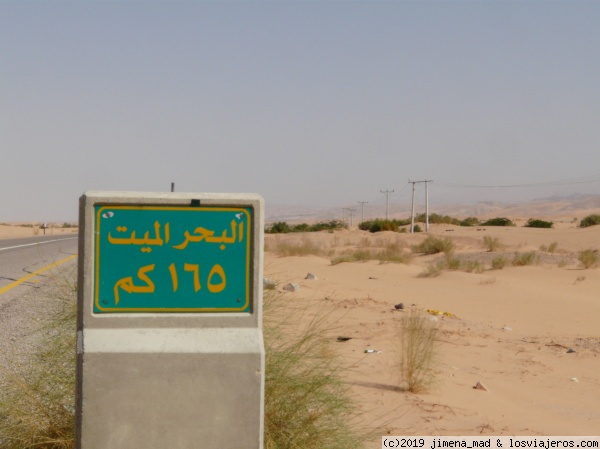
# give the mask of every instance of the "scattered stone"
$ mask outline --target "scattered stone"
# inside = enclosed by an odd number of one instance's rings
[[[276,282],[272,280],[267,278],[263,278],[263,288],[266,290],[274,290],[277,284]]]
[[[574,377],[570,379],[572,382],[577,382],[575,383],[579,382],[577,378],[575,377]]]
[[[365,348],[364,353],[381,353],[382,351],[374,349],[366,349]]]
[[[503,326],[502,329],[502,330],[507,331],[512,331],[512,328],[507,326]]]
[[[306,276],[305,279],[316,280],[318,279],[314,274],[309,272]]]
[[[336,341],[345,342],[349,340],[353,338],[352,337],[342,336],[338,336]]]
[[[404,305],[403,303],[399,303],[394,306],[395,308],[395,309],[399,310],[403,310],[404,309]]]
[[[296,283],[287,283],[283,288],[284,291],[296,292],[300,287],[300,285]]]
[[[571,348],[570,348],[565,352],[568,353],[575,353],[576,351]]]
[[[479,390],[488,391],[488,388],[482,384],[479,380],[473,388]]]

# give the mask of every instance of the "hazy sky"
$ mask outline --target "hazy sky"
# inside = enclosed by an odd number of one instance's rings
[[[169,191],[173,181],[178,192],[260,192],[268,205],[287,204],[318,208],[354,205],[367,200],[372,206],[386,204],[380,190],[395,189],[390,202],[410,202],[410,180],[432,179],[429,190],[431,204],[482,200],[509,201],[555,194],[600,192],[600,1],[543,1],[294,1],[30,2],[0,2],[0,221],[77,219],[78,197],[87,190]],[[545,182],[545,186],[518,188],[459,188],[454,186],[518,185]],[[568,179],[583,180],[589,176],[593,182],[570,184],[555,182]]]

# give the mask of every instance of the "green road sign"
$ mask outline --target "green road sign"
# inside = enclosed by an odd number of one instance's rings
[[[170,312],[250,312],[252,248],[252,207],[189,207],[109,205],[95,205],[95,268],[94,313],[135,312],[141,313]]]

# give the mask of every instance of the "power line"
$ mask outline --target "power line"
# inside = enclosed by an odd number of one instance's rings
[[[441,182],[439,184],[445,187],[466,188],[513,188],[536,187],[546,187],[562,185],[577,184],[596,182],[600,181],[600,173],[599,174],[593,175],[582,177],[570,178],[559,180],[530,183],[516,184],[494,185],[476,185],[460,184]]]

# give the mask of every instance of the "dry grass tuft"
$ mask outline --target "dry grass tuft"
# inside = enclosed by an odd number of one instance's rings
[[[600,256],[597,250],[587,249],[579,252],[578,259],[581,265],[584,269],[588,269],[597,266],[600,260]]]
[[[400,334],[401,350],[400,371],[401,379],[406,386],[407,390],[414,393],[425,391],[435,383],[434,363],[436,359],[436,340],[438,329],[436,325],[426,316],[415,309],[411,309],[402,319],[400,323]]]
[[[20,361],[10,363],[10,355],[7,366],[0,366],[0,375],[5,379],[0,394],[0,446],[4,449],[70,449],[74,448],[75,361],[76,277],[73,269],[64,274],[53,279],[51,287],[53,294],[48,300],[48,308],[51,312],[45,316],[41,327],[36,331],[43,335],[41,344],[30,354],[13,354]]]
[[[297,448],[318,449],[323,448],[340,449],[364,447],[363,443],[371,436],[368,432],[361,432],[355,407],[349,398],[347,386],[341,380],[341,365],[328,346],[328,340],[326,336],[328,313],[319,313],[305,326],[299,326],[297,322],[290,322],[290,315],[297,319],[303,312],[290,314],[289,309],[283,310],[276,305],[276,299],[272,296],[265,299],[265,314],[266,377],[265,386],[265,449],[290,449]]]

